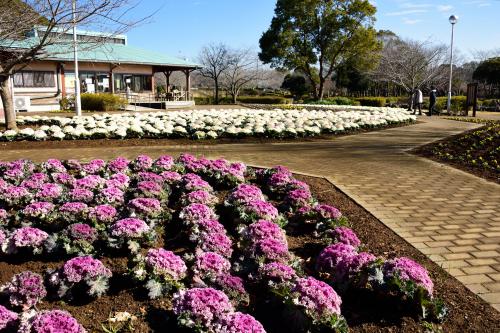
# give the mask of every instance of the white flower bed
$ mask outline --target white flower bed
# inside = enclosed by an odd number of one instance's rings
[[[309,111],[305,110],[275,110],[271,111],[242,109],[226,110],[206,110],[171,112],[106,114],[78,117],[18,116],[17,123],[21,125],[34,125],[34,128],[25,128],[21,130],[0,132],[0,141],[32,140],[42,141],[47,140],[89,139],[110,138],[118,139],[131,138],[176,138],[183,137],[195,139],[214,139],[220,137],[243,137],[247,136],[281,138],[290,138],[304,136],[311,136],[328,133],[339,133],[360,128],[370,128],[415,121],[416,117],[401,109],[379,108],[375,108],[365,111],[342,111],[336,112],[328,110]]]

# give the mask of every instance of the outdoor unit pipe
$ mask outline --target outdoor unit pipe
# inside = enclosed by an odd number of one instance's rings
[[[57,80],[57,91],[55,94],[51,95],[41,96],[36,97],[32,97],[29,99],[34,100],[38,100],[50,98],[56,98],[60,96],[61,94],[61,75],[60,77],[61,70],[61,66],[59,65],[58,64],[56,72]]]

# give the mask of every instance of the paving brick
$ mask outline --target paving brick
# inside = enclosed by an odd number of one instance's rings
[[[472,274],[468,275],[460,276],[455,277],[461,282],[467,285],[468,284],[476,284],[480,283],[484,284],[486,282],[491,282],[492,280],[487,275],[483,274]]]
[[[490,258],[483,258],[481,259],[467,259],[467,261],[470,265],[474,266],[489,265],[493,265],[498,263],[498,261],[494,259]]]
[[[490,291],[481,284],[479,283],[477,284],[468,284],[466,285],[468,289],[469,289],[473,292],[477,294],[487,293]]]
[[[451,253],[447,254],[443,254],[442,256],[447,260],[465,259],[471,258],[473,256],[469,253]]]
[[[483,286],[491,292],[500,292],[500,282],[494,282],[490,283],[483,283]]]
[[[500,257],[500,254],[496,251],[480,251],[476,252],[472,252],[472,255],[477,258],[487,258],[491,257],[496,258]]]
[[[492,273],[496,273],[496,271],[493,267],[489,266],[472,266],[474,267],[469,267],[463,268],[463,271],[467,274],[480,274]],[[489,274],[488,275],[489,277],[494,280],[494,278]]]

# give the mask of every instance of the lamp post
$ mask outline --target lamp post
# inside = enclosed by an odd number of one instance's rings
[[[73,40],[74,62],[75,86],[75,109],[77,117],[82,115],[81,105],[80,84],[79,78],[78,57],[77,39],[76,24],[76,0],[73,0],[72,5],[73,32]]]
[[[447,110],[448,114],[450,113],[451,109],[452,84],[453,66],[453,54],[454,34],[454,27],[455,25],[458,21],[458,16],[452,14],[449,18],[449,22],[450,22],[452,26],[451,41],[450,62],[450,67],[449,84],[448,95],[447,106]]]

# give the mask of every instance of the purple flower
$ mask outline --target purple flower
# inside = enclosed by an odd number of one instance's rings
[[[164,156],[160,156],[154,163],[153,166],[155,170],[159,172],[168,171],[172,169],[174,165],[174,158],[168,155],[162,155]]]
[[[113,275],[110,270],[104,266],[102,262],[89,256],[82,256],[80,257],[72,258],[65,263],[62,269],[63,276],[67,281],[72,283],[76,283],[80,282],[84,280],[95,280],[99,278],[109,278]]]
[[[44,173],[35,173],[31,175],[21,183],[21,186],[32,190],[35,189],[39,189],[42,185],[48,181],[48,176]]]
[[[130,177],[122,173],[117,173],[112,175],[109,179],[107,179],[105,183],[106,187],[111,187],[118,188],[122,190],[126,189],[129,185],[130,181]]]
[[[52,213],[54,206],[55,205],[49,202],[35,202],[33,203],[28,205],[22,210],[23,214],[27,217],[38,218],[42,218]]]
[[[94,221],[96,223],[103,223],[107,224],[112,222],[115,218],[117,215],[117,209],[110,205],[99,205],[90,209],[88,214],[90,219]]]
[[[163,184],[163,180],[162,176],[156,174],[152,172],[139,172],[136,177],[136,178],[138,182],[145,181],[149,181],[156,182],[159,184]]]
[[[152,198],[137,198],[129,201],[128,204],[129,208],[134,212],[140,215],[143,215],[149,217],[154,217],[160,214],[162,210],[161,204],[159,200]]]
[[[42,164],[42,169],[46,171],[46,172],[55,173],[62,173],[67,171],[66,168],[60,160],[56,159],[48,159],[47,161]]]
[[[265,281],[269,282],[278,283],[278,284],[292,282],[296,280],[298,276],[293,268],[287,265],[277,262],[272,262],[265,264],[259,268],[258,272],[259,274],[259,278]]]
[[[228,274],[231,268],[231,264],[227,259],[220,255],[216,253],[212,252],[203,252],[198,254],[197,253],[193,269],[193,271],[196,276],[202,279],[214,280],[221,275]]]
[[[293,190],[288,192],[286,195],[284,200],[286,205],[292,208],[293,209],[311,205],[314,201],[310,192],[305,190],[297,189],[298,190]]]
[[[118,205],[123,203],[124,201],[124,192],[120,189],[116,187],[109,187],[102,189],[97,195],[95,199],[97,203],[102,204]]]
[[[65,162],[67,169],[76,171],[80,171],[82,167],[82,166],[79,160],[74,159],[70,159]]]
[[[103,171],[106,166],[106,162],[104,160],[100,159],[94,159],[87,163],[83,165],[82,164],[82,169],[85,174],[97,174]]]
[[[83,188],[91,190],[94,190],[101,187],[105,184],[105,179],[97,175],[89,175],[75,181],[75,187],[79,188]]]
[[[0,194],[0,200],[1,200],[5,201],[8,205],[12,206],[24,203],[25,202],[30,202],[32,197],[31,193],[25,188],[23,187],[11,186],[7,186]]]
[[[9,310],[3,306],[1,304],[0,307],[0,331],[12,326],[17,322],[18,318],[18,314]]]
[[[293,177],[290,173],[282,173],[278,172],[270,176],[267,182],[268,186],[273,190],[282,190],[291,182]]]
[[[178,172],[166,171],[164,173],[163,171],[160,175],[167,184],[172,185],[178,182],[182,179],[182,177]]]
[[[212,233],[226,234],[226,231],[224,227],[219,221],[211,219],[208,220],[200,220],[193,224],[190,229],[190,236],[194,236],[196,240],[197,239],[200,238],[203,234]]]
[[[142,181],[137,184],[137,191],[133,194],[137,197],[140,197],[155,198],[163,201],[167,199],[168,195],[161,185],[159,183],[151,181]]]
[[[323,204],[319,204],[314,207],[313,206],[313,210],[319,217],[320,218],[324,220],[337,220],[341,218],[342,216],[341,212],[336,208],[332,206]]]
[[[224,315],[218,322],[216,326],[216,332],[221,333],[266,333],[265,329],[260,322],[256,320],[253,316],[239,312],[235,312]]]
[[[333,315],[340,315],[341,298],[337,294],[332,287],[327,284],[312,277],[306,278],[299,278],[291,291],[294,303],[305,310],[307,314],[315,320],[321,321]]]
[[[341,265],[344,261],[348,262],[352,257],[357,255],[356,249],[352,246],[341,243],[336,243],[325,248],[319,255],[316,262],[316,269],[321,272],[329,273],[333,274],[337,276],[344,276],[347,272],[348,265]]]
[[[383,265],[384,278],[397,278],[403,281],[412,282],[419,286],[423,287],[428,293],[430,297],[432,297],[433,291],[434,286],[432,281],[427,270],[422,266],[414,261],[408,258],[404,257],[400,257],[395,259],[389,260]]]
[[[23,308],[23,311],[33,307],[42,299],[47,295],[42,276],[30,271],[25,271],[14,276],[11,281],[2,287],[4,292],[9,296],[9,301],[12,306]]]
[[[247,306],[249,302],[249,295],[245,289],[243,279],[239,277],[230,275],[225,275],[225,274],[217,277],[214,283],[215,286],[218,290],[222,290],[230,299],[235,306],[241,305],[243,306]]]
[[[372,253],[362,252],[354,256],[348,258],[347,263],[348,261],[349,277],[350,277],[362,271],[362,269],[373,263],[376,259],[376,255],[375,257]]]
[[[24,227],[17,229],[13,232],[11,236],[11,240],[16,248],[40,248],[48,237],[47,233],[37,228],[29,227]]]
[[[147,171],[151,168],[153,164],[153,160],[149,156],[145,155],[138,155],[136,159],[131,162],[131,166],[132,170],[137,171]]]
[[[6,210],[4,209],[0,209],[0,225],[2,225],[7,224],[8,218],[8,214]]]
[[[85,333],[85,330],[68,312],[60,310],[53,310],[49,311],[42,311],[36,314],[30,321],[30,327],[24,332],[31,333],[49,333],[53,332],[70,333]]]
[[[278,240],[274,239],[265,239],[259,241],[255,243],[252,249],[253,257],[261,261],[267,262],[274,261],[278,262],[285,263],[289,262],[291,258],[287,245]]]
[[[263,201],[252,201],[248,203],[241,207],[242,213],[242,219],[247,222],[253,222],[259,220],[278,221],[280,217],[277,209],[270,203]]]
[[[283,230],[276,223],[264,220],[260,220],[246,227],[243,231],[243,239],[251,244],[254,244],[259,241],[267,239],[273,239],[278,241],[286,245],[287,241],[286,236]]]
[[[227,203],[233,205],[239,205],[248,203],[254,201],[264,201],[265,199],[263,194],[261,190],[257,187],[253,185],[241,184],[230,193],[227,199]]]
[[[204,190],[209,192],[213,192],[213,189],[208,182],[204,181],[201,177],[195,174],[190,173],[183,175],[180,184],[181,189],[186,192],[191,192],[199,190]]]
[[[71,225],[67,227],[67,233],[69,237],[73,240],[83,240],[92,243],[97,240],[97,230],[88,225],[80,223],[76,223]]]
[[[51,175],[55,183],[68,186],[73,186],[76,181],[75,177],[67,173],[55,173]]]
[[[233,252],[232,247],[232,242],[230,238],[224,233],[218,233],[212,232],[210,233],[205,233],[201,235],[200,240],[198,246],[199,249],[206,252],[213,252],[221,255],[227,258],[231,258]]]
[[[3,245],[7,238],[6,232],[2,229],[0,227],[0,248]]]
[[[187,268],[183,260],[172,252],[160,248],[158,249],[150,249],[147,254],[145,260],[148,267],[153,271],[155,275],[161,276],[169,280],[177,281],[185,278],[186,276]]]
[[[344,244],[353,246],[354,248],[358,248],[361,244],[361,242],[353,230],[349,228],[345,227],[336,227],[336,228],[328,230],[326,233],[328,238],[332,239],[334,243],[342,243]]]
[[[179,322],[182,326],[193,327],[198,327],[206,330],[212,327],[214,321],[226,314],[234,311],[233,307],[228,298],[223,292],[210,288],[194,288],[187,290],[183,290],[175,294],[173,300],[173,311],[179,318]]]
[[[184,208],[183,208],[179,215],[179,218],[184,221],[185,224],[190,225],[196,224],[199,221],[203,220],[207,220],[218,219],[213,209],[205,205],[199,204],[192,204]]]
[[[181,201],[185,207],[186,206],[195,203],[201,204],[212,207],[216,205],[218,202],[218,198],[214,195],[209,192],[202,190],[199,190],[195,191],[186,193],[181,197]]]
[[[89,203],[94,199],[94,195],[93,192],[87,189],[81,188],[76,188],[71,190],[68,194],[70,200],[82,202]]]
[[[117,158],[111,161],[109,161],[107,167],[111,172],[116,173],[120,173],[127,172],[130,161],[127,159],[123,157],[117,157]]]
[[[110,227],[110,231],[112,236],[122,238],[140,238],[150,231],[150,227],[143,221],[139,219],[133,218],[127,218],[118,221]]]
[[[85,213],[87,212],[88,208],[87,204],[80,202],[68,202],[64,204],[59,208],[59,212],[63,214],[72,215],[80,214]]]

